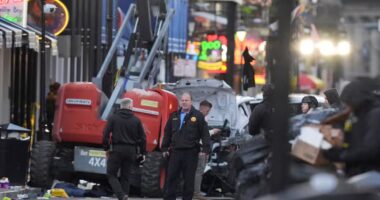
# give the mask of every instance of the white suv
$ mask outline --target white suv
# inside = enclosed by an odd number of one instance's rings
[[[238,119],[237,124],[236,126],[240,133],[241,132],[248,132],[248,126],[249,118],[255,106],[262,102],[263,98],[262,93],[258,93],[255,97],[245,96],[236,96],[236,100],[238,107]],[[289,95],[290,115],[295,115],[300,113],[301,111],[301,102],[303,97],[310,95],[311,94],[297,93],[293,93]],[[320,95],[311,95],[315,97],[316,97],[319,103],[319,106],[323,106],[327,103],[324,97]]]

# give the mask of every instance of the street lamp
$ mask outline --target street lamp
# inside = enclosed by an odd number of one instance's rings
[[[239,53],[240,55],[243,51],[244,47],[243,48],[243,43],[246,37],[247,33],[246,29],[243,27],[239,27],[237,31],[236,32],[236,36],[239,41]],[[242,64],[242,60],[240,56],[240,64]]]
[[[332,56],[336,54],[336,48],[332,41],[330,40],[323,40],[318,43],[318,47],[319,51],[322,56]]]
[[[308,38],[306,39],[302,39],[299,44],[299,50],[302,55],[310,55],[314,53],[314,50],[315,46],[314,41]]]
[[[46,53],[45,44],[46,37],[45,16],[45,8],[46,4],[45,0],[40,0],[41,19],[40,24],[41,22],[41,30],[40,51],[40,107],[39,126],[40,136],[44,138],[48,134],[47,130],[46,115],[45,92],[46,86],[45,88],[46,80],[46,76],[45,51]]]
[[[45,16],[51,14],[52,14],[57,10],[57,6],[53,4],[47,3],[49,4],[46,4],[46,0],[40,0],[41,19],[40,23],[41,27],[40,51],[40,110],[39,123],[39,127],[40,135],[44,140],[47,135],[50,139],[51,136],[49,132],[46,116],[46,102],[45,104],[46,83],[46,31]]]
[[[267,42],[266,41],[262,41],[259,45],[258,48],[259,52],[264,52],[265,53]]]
[[[247,32],[241,28],[241,29],[236,32],[236,35],[239,41],[242,42],[244,41],[247,34]]]
[[[339,41],[337,45],[337,53],[342,56],[346,56],[350,54],[351,52],[351,46],[350,42],[346,40],[341,40],[343,41]]]
[[[351,43],[347,40],[340,40],[340,41],[336,43],[335,41],[328,39],[324,39],[318,42],[316,42],[309,38],[305,38],[300,40],[298,44],[298,50],[301,55],[305,56],[309,56],[314,54],[316,49],[318,50],[319,55],[326,57],[334,56],[337,55],[342,56],[346,56],[350,54],[351,52]]]
[[[247,33],[246,29],[244,26],[240,26],[237,30],[235,34],[236,37],[239,41],[239,50],[240,66],[243,65],[243,51],[245,47],[244,43]],[[242,67],[236,67],[234,71],[234,85],[235,85],[234,89],[237,94],[240,93],[242,88],[241,81],[242,76],[240,75],[240,71],[244,68]],[[234,55],[235,57],[235,54]]]

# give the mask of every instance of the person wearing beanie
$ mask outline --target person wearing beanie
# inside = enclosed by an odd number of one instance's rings
[[[333,88],[326,90],[324,93],[324,94],[329,105],[334,108],[340,108],[342,107],[342,103],[339,96],[338,91],[334,88]]]
[[[330,150],[324,151],[324,156],[331,161],[336,162],[344,162],[346,165],[346,175],[351,176],[374,170],[380,171],[380,139],[379,135],[380,125],[379,121],[380,117],[380,99],[377,93],[380,88],[379,84],[375,80],[368,78],[362,78],[353,81],[346,86],[342,92],[341,99],[347,109],[350,110],[353,117],[352,129],[351,134],[345,141],[348,144],[346,148],[342,147],[334,147]]]

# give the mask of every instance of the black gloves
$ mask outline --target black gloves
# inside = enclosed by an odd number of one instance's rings
[[[343,149],[339,148],[330,148],[332,149],[322,151],[323,155],[326,159],[331,160],[329,161],[339,162],[343,161],[342,159]]]

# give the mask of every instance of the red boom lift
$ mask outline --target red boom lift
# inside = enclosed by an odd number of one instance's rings
[[[160,196],[164,182],[164,171],[162,165],[162,157],[159,151],[164,132],[164,127],[170,113],[178,108],[178,99],[173,93],[160,89],[144,89],[151,86],[158,72],[158,68],[165,53],[165,37],[174,10],[167,10],[162,0],[156,5],[148,0],[140,0],[130,6],[122,25],[96,78],[91,82],[81,82],[64,84],[60,89],[57,98],[53,132],[53,141],[38,141],[32,149],[30,173],[31,185],[46,188],[51,186],[53,179],[73,180],[79,178],[90,180],[98,180],[105,177],[106,167],[105,152],[101,149],[102,139],[102,132],[107,119],[117,105],[120,98],[127,97],[134,99],[134,112],[142,121],[147,139],[147,152],[146,161],[141,169],[137,167],[134,171],[134,179],[132,185],[140,186],[143,196]],[[110,99],[107,98],[101,90],[102,79],[124,31],[134,22],[133,30],[128,43],[125,59],[125,66],[124,73],[119,78]],[[154,29],[152,29],[152,18],[156,19]],[[147,56],[143,63],[140,58]]]

